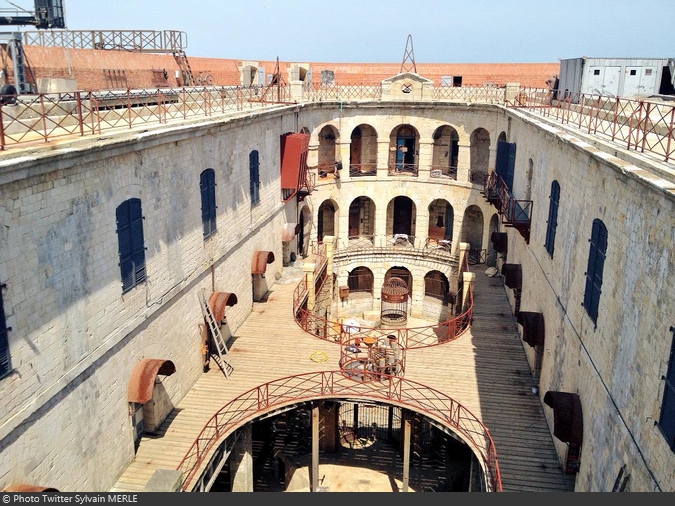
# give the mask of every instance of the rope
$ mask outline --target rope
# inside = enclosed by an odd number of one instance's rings
[[[315,351],[310,355],[310,359],[315,362],[319,363],[323,363],[327,361],[328,359],[328,354],[322,351]]]

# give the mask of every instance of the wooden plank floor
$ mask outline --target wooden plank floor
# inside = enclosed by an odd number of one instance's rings
[[[562,474],[539,397],[531,393],[533,383],[515,321],[511,313],[502,280],[484,276],[485,266],[475,266],[475,316],[471,330],[454,342],[425,349],[408,351],[406,357],[406,377],[441,391],[468,408],[488,428],[496,446],[504,491],[574,491],[574,477]],[[293,374],[338,369],[340,347],[334,343],[326,342],[305,333],[294,322],[291,308],[293,291],[302,274],[299,268],[285,270],[281,280],[273,286],[266,303],[255,303],[251,314],[230,341],[230,354],[235,370],[227,379],[215,364],[197,382],[164,423],[156,436],[144,436],[134,459],[110,491],[116,492],[141,492],[156,469],[176,469],[207,420],[228,401],[265,382]],[[310,357],[314,351],[324,351],[329,357],[325,363],[314,362]]]

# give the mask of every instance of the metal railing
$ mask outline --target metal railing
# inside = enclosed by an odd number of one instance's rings
[[[258,87],[216,87],[188,87],[176,89],[158,89],[97,92],[93,91],[55,94],[20,95],[10,104],[0,104],[0,149],[2,150],[32,142],[47,142],[66,137],[96,135],[122,128],[129,129],[140,126],[205,117],[253,108],[265,107],[265,104],[252,101],[259,93]]]
[[[84,30],[46,30],[42,31],[29,31],[23,32],[23,45],[85,49],[99,49],[147,52],[159,52],[172,53],[184,50],[188,46],[187,32],[166,30],[161,31],[147,30],[124,30],[106,31]]]
[[[527,109],[566,125],[573,126],[590,134],[597,135],[621,144],[628,150],[656,155],[666,162],[671,161],[675,156],[675,103],[662,101],[656,97],[645,99],[635,99],[603,96],[595,94],[571,93],[558,90],[547,90],[528,88],[523,88],[514,101],[507,103],[508,107]]]
[[[0,96],[0,149],[5,150],[11,147],[37,141],[46,142],[67,136],[99,135],[105,131],[123,126],[127,128],[154,123],[158,124],[256,107],[292,103],[290,85],[269,87],[257,86],[214,86],[133,90],[128,89],[117,92],[78,91],[74,93]],[[584,94],[567,94],[563,97],[557,90],[521,88],[513,100],[506,102],[506,107],[525,109],[616,143],[631,151],[652,154],[667,162],[675,158],[675,104],[651,99],[640,100]],[[317,85],[302,97],[302,101],[339,100],[381,100],[381,86]],[[146,32],[132,32],[123,45],[162,51],[182,44],[181,32]],[[468,100],[494,103],[494,94],[504,90],[494,87],[442,87],[437,89],[436,100],[452,100],[449,94],[466,93]],[[420,168],[417,164],[393,163],[386,168],[391,176],[418,176]],[[79,40],[80,45],[95,44],[94,35],[102,32],[38,32],[34,36],[57,37],[89,34],[87,43]],[[453,177],[452,170],[428,166],[432,176]],[[372,175],[372,166],[364,174],[356,165],[349,168],[351,176]],[[471,172],[471,181],[477,185],[485,174]],[[665,178],[672,180],[672,175],[660,170]]]
[[[216,448],[218,442],[226,438],[242,425],[251,421],[261,414],[299,402],[323,399],[338,399],[345,398],[390,403],[413,410],[441,423],[450,428],[472,449],[481,462],[486,490],[492,492],[502,492],[502,487],[497,452],[489,431],[476,416],[465,407],[444,393],[422,384],[399,377],[389,376],[383,377],[376,383],[355,381],[344,371],[323,371],[291,376],[271,381],[247,391],[229,402],[210,418],[177,467],[182,473],[181,491],[189,491],[199,471],[208,461],[209,456]]]

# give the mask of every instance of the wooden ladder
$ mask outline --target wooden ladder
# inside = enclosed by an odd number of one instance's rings
[[[182,86],[194,86],[194,78],[186,53],[182,50],[174,52],[174,58],[178,63],[181,71],[182,77]]]
[[[220,331],[220,326],[218,321],[217,323],[204,294],[204,288],[199,293],[200,303],[203,315],[210,331],[211,337],[217,351],[217,357],[214,353],[214,358],[227,378],[230,374],[235,369],[231,362],[228,349]]]

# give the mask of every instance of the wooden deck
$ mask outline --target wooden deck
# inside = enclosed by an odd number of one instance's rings
[[[483,274],[485,266],[478,265],[476,269],[474,322],[470,331],[454,342],[425,349],[408,351],[406,357],[406,377],[443,392],[469,409],[488,429],[496,446],[504,491],[574,491],[574,477],[563,474],[544,415],[544,407],[539,397],[531,392],[533,381],[501,278],[489,278]],[[323,341],[303,332],[292,319],[292,295],[300,275],[285,275],[273,286],[266,302],[255,303],[251,314],[229,342],[230,356],[236,370],[227,379],[216,365],[201,377],[164,423],[158,435],[143,437],[134,460],[119,478],[111,492],[141,492],[156,469],[175,469],[211,415],[236,396],[265,382],[291,375],[309,372],[338,369],[340,346]],[[310,357],[314,351],[324,351],[329,359],[321,364]]]

